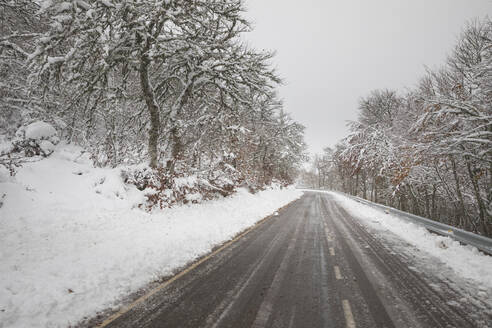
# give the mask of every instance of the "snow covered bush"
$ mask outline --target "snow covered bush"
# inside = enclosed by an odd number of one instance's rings
[[[182,204],[197,203],[207,200],[230,196],[239,189],[244,189],[251,193],[255,193],[270,188],[281,189],[289,184],[274,178],[267,187],[265,184],[253,183],[244,178],[241,173],[228,164],[222,162],[212,169],[192,174],[178,173],[171,175],[163,168],[153,169],[147,166],[139,166],[129,167],[122,170],[122,180],[127,184],[133,185],[145,194],[146,203],[137,205],[141,208],[150,211],[156,208],[162,209]]]
[[[235,192],[238,187],[242,186],[242,181],[238,172],[228,165],[220,165],[222,166],[209,172],[202,172],[189,175],[182,173],[170,175],[165,169],[161,168],[154,169],[147,167],[135,167],[122,170],[122,178],[125,183],[134,185],[140,190],[145,192],[146,200],[146,204],[140,204],[140,206],[148,210],[155,208],[166,208],[176,204],[199,203],[204,200],[208,200],[220,197],[228,196]]]
[[[7,168],[12,176],[15,174],[15,169],[18,167],[29,158],[37,156],[46,157],[53,153],[56,144],[58,144],[59,140],[56,129],[51,125],[45,122],[37,121],[25,126],[20,127],[17,131],[14,138],[11,140],[5,138],[0,143],[0,164]]]
[[[15,173],[15,168],[20,164],[12,157],[11,152],[13,148],[11,141],[1,140],[4,138],[0,138],[0,183],[4,182],[9,180],[9,176],[13,176]]]
[[[11,152],[20,154],[26,157],[40,156],[47,157],[53,152],[56,144],[58,144],[59,140],[56,129],[51,125],[45,122],[37,121],[25,126],[23,126],[17,130],[16,137],[12,142],[12,146]]]

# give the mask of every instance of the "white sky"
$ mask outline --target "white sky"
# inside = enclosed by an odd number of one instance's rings
[[[473,18],[492,14],[492,0],[296,0],[246,0],[247,16],[256,29],[246,37],[250,45],[258,49],[276,50],[274,64],[286,84],[280,88],[280,96],[284,101],[286,110],[298,121],[306,126],[306,141],[311,152],[320,153],[323,147],[333,145],[347,134],[346,121],[356,119],[358,99],[376,88],[389,88],[404,91],[405,87],[412,87],[425,72],[425,65],[432,68],[441,65],[452,48],[466,22]]]

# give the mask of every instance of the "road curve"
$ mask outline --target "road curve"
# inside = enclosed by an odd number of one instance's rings
[[[104,323],[104,327],[256,327],[304,327],[308,328],[327,327],[458,327],[487,327],[487,322],[492,322],[491,311],[480,311],[475,303],[465,306],[457,301],[463,296],[438,278],[415,273],[410,259],[394,252],[384,241],[374,236],[331,198],[329,194],[306,192],[302,198],[288,206],[237,241],[198,265],[194,269],[135,305],[128,311]]]

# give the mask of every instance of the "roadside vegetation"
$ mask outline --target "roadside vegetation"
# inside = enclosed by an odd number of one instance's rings
[[[304,173],[303,180],[314,187],[338,190],[376,202],[381,203],[487,236],[492,236],[492,21],[488,18],[471,22],[465,27],[454,49],[442,67],[428,72],[415,86],[404,93],[391,90],[375,90],[359,100],[359,120],[350,123],[350,133],[333,148],[328,147],[315,158],[312,170]]]
[[[242,17],[243,1],[202,0],[196,1],[132,1],[103,0],[77,1],[51,0],[42,1],[20,0],[0,0],[2,23],[0,27],[0,162],[11,176],[22,163],[51,155],[40,147],[39,140],[28,138],[23,131],[31,124],[48,124],[56,130],[57,142],[81,145],[97,167],[134,166],[124,172],[124,180],[142,189],[153,189],[147,205],[161,207],[191,199],[175,188],[182,179],[190,177],[194,182],[187,192],[203,194],[207,198],[231,194],[241,185],[255,191],[273,183],[285,185],[293,182],[299,166],[305,159],[304,127],[289,117],[275,91],[281,80],[271,66],[272,53],[253,49],[242,42],[241,35],[251,30],[250,24]]]

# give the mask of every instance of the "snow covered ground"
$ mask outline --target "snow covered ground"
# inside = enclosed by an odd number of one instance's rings
[[[357,218],[364,224],[379,232],[383,236],[389,237],[387,232],[391,232],[423,253],[435,258],[442,262],[458,276],[467,280],[471,280],[478,291],[479,297],[484,300],[488,300],[492,304],[492,260],[492,256],[485,255],[477,250],[475,247],[463,245],[449,237],[445,237],[432,234],[422,227],[391,214],[386,214],[385,212],[360,203],[341,194],[334,192],[327,192],[331,195],[352,215]],[[412,252],[412,249],[406,248],[407,252]]]
[[[0,264],[0,327],[61,327],[70,325],[105,308],[117,306],[119,300],[157,278],[170,274],[177,268],[210,251],[213,246],[225,241],[286,204],[301,196],[302,192],[292,189],[272,189],[253,195],[245,191],[240,191],[232,197],[210,201],[197,205],[182,206],[151,213],[144,212],[134,205],[143,201],[144,194],[135,188],[124,184],[117,169],[93,168],[85,154],[80,154],[80,148],[59,144],[51,156],[38,162],[24,164],[13,179],[4,168],[0,167]]]

